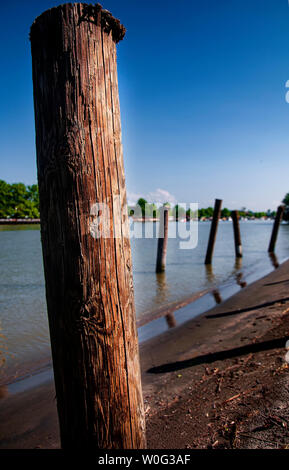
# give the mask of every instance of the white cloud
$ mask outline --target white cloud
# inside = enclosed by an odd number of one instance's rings
[[[175,196],[170,193],[166,190],[159,188],[154,191],[148,193],[146,197],[148,201],[148,202],[158,204],[156,203],[162,204],[168,202],[172,204],[176,204],[176,200]]]
[[[273,204],[271,205],[274,209],[275,211],[277,207],[281,204],[282,204],[282,202],[277,200],[275,200],[271,203]]]
[[[127,199],[128,205],[135,205],[137,202],[139,198],[143,198],[147,200],[149,203],[162,204],[168,202],[173,205],[174,204],[176,204],[176,200],[175,196],[170,193],[169,191],[159,188],[154,191],[152,191],[146,194],[141,194],[128,192],[127,195]]]
[[[131,206],[135,205],[140,198],[144,196],[143,195],[135,193],[129,192],[127,192],[127,204]]]

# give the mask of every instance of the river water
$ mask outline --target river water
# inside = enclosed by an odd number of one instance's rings
[[[138,318],[159,307],[183,298],[201,290],[218,286],[224,299],[244,286],[244,282],[250,283],[274,269],[272,260],[268,255],[267,250],[272,229],[272,221],[241,221],[240,225],[244,254],[241,262],[236,264],[234,250],[232,223],[228,221],[220,221],[215,248],[212,269],[206,269],[204,261],[211,222],[199,222],[198,227],[198,243],[195,249],[180,249],[180,238],[169,238],[168,243],[166,274],[156,276],[155,271],[157,244],[157,238],[131,238],[136,310]],[[0,226],[0,364],[0,385],[29,371],[39,365],[50,360],[49,334],[46,310],[45,291],[39,226]],[[276,254],[279,264],[289,257],[289,225],[281,224],[276,249]],[[159,319],[139,329],[139,338],[141,342],[167,328],[165,320]],[[206,301],[196,302],[199,307],[187,309],[185,316],[175,316],[179,321],[183,321],[214,305],[214,300],[211,295]],[[154,233],[158,233],[158,223],[151,222]],[[174,229],[175,222],[170,222],[170,231]],[[138,223],[138,230],[143,230],[143,224]]]

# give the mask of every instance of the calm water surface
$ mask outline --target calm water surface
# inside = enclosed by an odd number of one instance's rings
[[[210,222],[199,222],[198,246],[192,250],[180,250],[178,239],[169,238],[168,246],[166,274],[156,276],[155,269],[157,239],[132,238],[131,242],[134,274],[136,311],[138,317],[160,306],[175,301],[198,291],[215,285],[224,287],[237,286],[237,281],[242,275],[242,281],[251,282],[274,269],[272,262],[267,253],[272,227],[272,221],[244,221],[240,223],[244,255],[241,263],[236,265],[234,251],[232,223],[221,221],[219,227],[212,269],[206,269],[204,262],[210,226]],[[16,376],[28,371],[38,363],[41,364],[50,354],[48,324],[47,320],[41,247],[39,226],[0,226],[0,360],[2,365],[0,371],[0,384],[7,382],[7,376]],[[281,224],[276,249],[276,253],[279,263],[289,258],[289,225]],[[154,328],[147,326],[148,337]],[[156,222],[154,231],[158,233],[158,226]],[[170,222],[171,230],[175,223]],[[138,224],[141,230],[142,224]]]

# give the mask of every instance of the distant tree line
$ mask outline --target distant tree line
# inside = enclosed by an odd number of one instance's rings
[[[0,218],[39,218],[39,203],[38,186],[35,184],[27,186],[22,183],[15,183],[11,184],[7,183],[3,180],[0,180]]]
[[[289,193],[287,193],[284,198],[282,202],[285,206],[284,215],[283,213],[283,218],[285,221],[289,221]]]
[[[35,184],[28,186],[22,183],[16,183],[10,184],[0,179],[0,218],[39,218],[39,201],[38,186]],[[167,206],[169,211],[170,216],[172,216],[176,219],[183,218],[189,218],[198,217],[199,219],[206,218],[211,218],[213,215],[213,207],[201,208],[198,211],[198,215],[194,213],[191,209],[186,209],[178,204],[173,207],[169,202],[162,205]],[[160,208],[153,203],[148,203],[144,198],[140,198],[137,202],[137,206],[128,206],[128,213],[137,217],[159,218],[160,212]],[[247,210],[243,207],[238,211],[240,217],[253,218],[269,217],[272,218],[276,216],[276,211],[258,212]],[[282,201],[285,205],[284,220],[289,220],[289,192]],[[232,212],[227,208],[222,208],[221,215],[222,218],[229,218]]]
[[[175,205],[173,208],[168,202],[162,205],[167,206],[169,211],[169,215],[177,219],[187,217],[185,218],[190,218],[197,217],[200,219],[204,218],[208,219],[212,217],[214,211],[213,207],[201,208],[198,210],[198,214],[196,214],[190,209],[186,209],[179,205]],[[153,203],[148,203],[144,198],[140,198],[137,202],[136,206],[129,206],[128,211],[129,215],[133,215],[136,217],[159,218],[160,209]],[[276,211],[269,210],[266,212],[255,212],[242,208],[238,211],[240,217],[251,218],[258,218],[267,217],[272,218],[276,216]],[[229,218],[231,215],[231,211],[227,208],[223,208],[221,212],[221,218]],[[289,205],[289,193],[288,195],[288,207]]]

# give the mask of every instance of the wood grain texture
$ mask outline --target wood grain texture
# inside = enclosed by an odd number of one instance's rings
[[[49,323],[62,447],[78,449],[145,448],[145,430],[134,300],[131,257],[127,215],[116,60],[116,42],[122,38],[125,30],[109,13],[102,10],[100,6],[88,6],[84,4],[65,4],[45,12],[33,22],[30,33],[32,54],[38,178],[40,198],[41,230]],[[96,214],[92,210],[93,204],[107,202],[109,215],[102,222],[110,237],[95,238],[91,234],[91,223]]]

